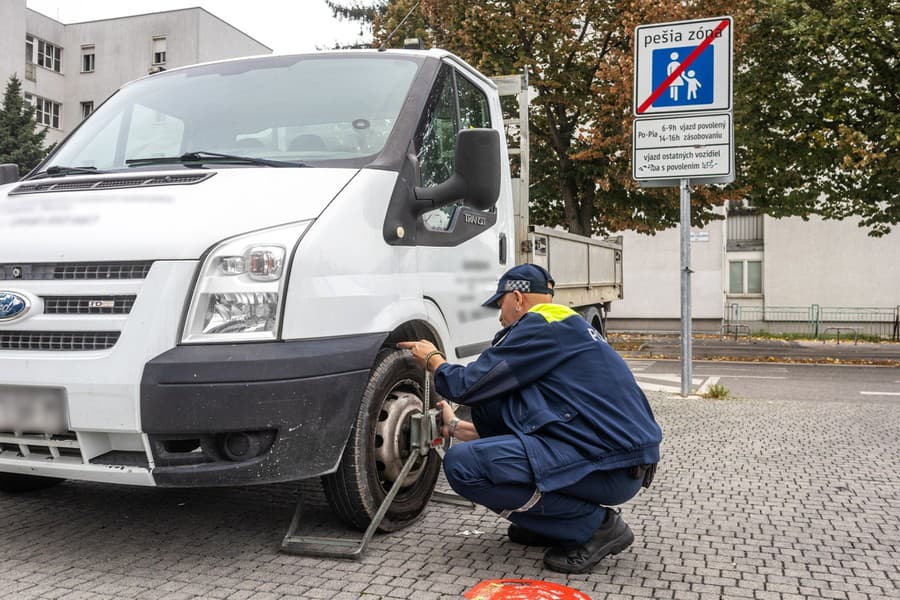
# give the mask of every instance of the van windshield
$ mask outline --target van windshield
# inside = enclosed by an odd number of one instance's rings
[[[43,169],[60,166],[68,169],[127,170],[154,165],[153,158],[178,157],[190,152],[215,153],[304,164],[359,159],[380,153],[395,123],[420,62],[410,57],[358,56],[347,55],[266,57],[211,64],[183,70],[161,73],[125,86],[98,109],[68,138]]]

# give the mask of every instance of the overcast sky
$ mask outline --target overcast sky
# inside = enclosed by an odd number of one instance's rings
[[[279,53],[301,52],[333,47],[336,42],[344,44],[353,43],[360,39],[360,26],[352,23],[337,21],[323,0],[98,0],[27,0],[27,7],[65,23],[71,23],[199,6],[215,15]],[[364,37],[370,39],[367,32]]]

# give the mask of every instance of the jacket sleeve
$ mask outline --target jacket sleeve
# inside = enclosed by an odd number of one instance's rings
[[[435,386],[439,394],[457,403],[471,405],[506,394],[525,386],[540,378],[557,365],[565,358],[565,352],[558,342],[554,328],[538,315],[526,315],[501,343],[484,351],[477,360],[465,366],[445,363],[435,371]]]

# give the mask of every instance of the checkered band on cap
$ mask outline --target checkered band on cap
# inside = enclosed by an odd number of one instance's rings
[[[508,292],[513,291],[517,291],[525,293],[529,293],[531,290],[531,282],[526,280],[508,280],[505,284],[505,291]]]

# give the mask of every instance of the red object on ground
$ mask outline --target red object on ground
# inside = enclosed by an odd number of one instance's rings
[[[589,596],[577,590],[558,584],[548,582],[519,579],[500,579],[496,580],[483,581],[464,594],[465,598],[469,600],[591,600]]]

